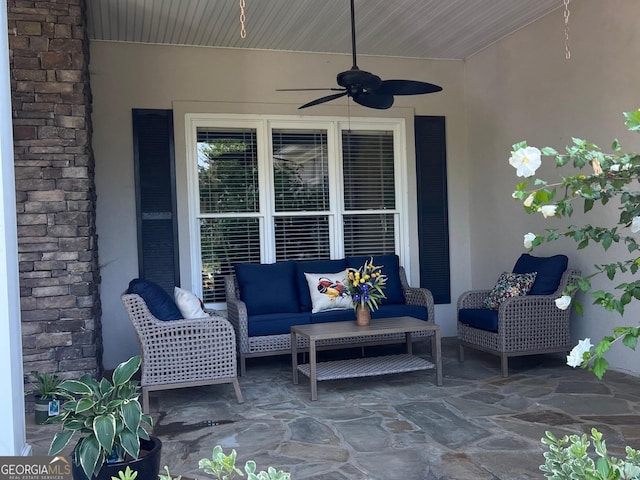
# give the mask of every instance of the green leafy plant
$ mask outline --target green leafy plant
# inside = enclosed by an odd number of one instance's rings
[[[593,443],[595,455],[591,454],[589,448],[591,444],[586,434],[566,436],[558,440],[551,432],[546,432],[546,437],[542,439],[542,443],[550,449],[544,453],[545,462],[539,469],[545,473],[545,477],[554,480],[613,480],[617,479],[634,480],[640,479],[640,452],[627,446],[625,459],[610,456],[607,451],[606,444],[601,433],[594,428],[591,432],[590,438]]]
[[[164,468],[166,474],[158,474],[159,480],[181,480],[181,475],[179,475],[175,477],[172,476],[169,470],[168,466],[165,465]]]
[[[133,471],[128,465],[124,471],[119,471],[118,473],[118,477],[111,476],[111,480],[135,480],[138,474],[138,472],[137,471]]]
[[[640,154],[633,152],[624,152],[619,142],[613,141],[610,152],[605,152],[596,145],[574,137],[571,145],[566,147],[564,154],[550,147],[539,149],[529,146],[524,141],[514,145],[510,163],[525,180],[517,185],[513,197],[522,201],[527,213],[534,214],[540,213],[545,217],[571,217],[577,202],[582,203],[582,209],[585,214],[591,211],[598,202],[604,205],[615,199],[619,202],[619,215],[614,225],[570,225],[563,230],[548,228],[545,235],[528,232],[524,238],[525,248],[534,248],[545,242],[551,242],[563,237],[573,240],[577,245],[577,249],[582,249],[592,244],[598,244],[606,251],[614,244],[618,243],[626,246],[628,257],[605,263],[595,265],[593,273],[580,277],[576,288],[591,294],[594,304],[623,315],[627,304],[640,298],[640,279],[620,283],[610,291],[600,290],[592,291],[591,281],[595,276],[604,275],[612,282],[618,274],[630,273],[635,276],[640,268],[640,246],[636,234],[640,233],[640,192],[637,187],[640,170]],[[604,356],[616,342],[620,341],[625,346],[635,350],[640,332],[640,325],[614,327],[612,333],[604,337],[594,348],[589,339],[585,339],[572,352],[568,359],[571,366],[581,366],[590,370],[599,378],[603,376],[609,365]],[[561,181],[551,183],[539,178],[533,178],[543,156],[554,157],[557,168],[570,166],[581,172],[562,177]],[[640,110],[624,113],[628,130],[640,133]],[[556,304],[560,308],[568,308],[571,298],[566,293]],[[574,301],[577,312],[582,313],[582,306]]]
[[[219,480],[231,480],[237,475],[244,477],[243,472],[238,468],[235,465],[237,455],[235,449],[228,455],[224,454],[222,447],[218,445],[214,447],[211,459],[204,458],[199,461],[199,468],[208,474],[212,475]],[[283,471],[277,471],[273,467],[269,467],[267,471],[261,471],[256,473],[256,463],[250,460],[245,463],[244,469],[247,474],[247,480],[290,480],[290,474]]]
[[[44,372],[42,373],[36,371],[32,371],[31,374],[34,380],[32,383],[32,388],[25,393],[30,394],[34,394],[43,399],[51,399],[55,398],[55,393],[57,388],[62,381],[57,374]]]
[[[131,379],[140,366],[140,356],[135,356],[115,367],[111,382],[104,377],[98,382],[88,374],[84,375],[78,380],[64,380],[56,390],[56,395],[67,400],[62,405],[60,414],[52,418],[52,422],[61,422],[62,431],[54,436],[48,454],[55,455],[64,449],[77,432],[81,435],[74,451],[74,462],[78,462],[89,479],[96,474],[105,462],[124,461],[127,454],[134,459],[138,458],[140,451],[140,439],[150,440],[144,425],[152,427],[152,417],[143,413],[139,402],[140,388],[138,382]]]

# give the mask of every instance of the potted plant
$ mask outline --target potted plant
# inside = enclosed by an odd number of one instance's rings
[[[50,416],[58,415],[59,411],[59,401],[55,395],[55,391],[62,380],[54,373],[42,373],[32,370],[31,374],[34,380],[32,383],[33,388],[26,394],[34,394],[35,404],[35,424],[44,424]]]
[[[60,422],[62,430],[54,436],[49,451],[49,455],[56,455],[67,446],[76,433],[82,435],[72,451],[72,470],[74,478],[101,479],[109,480],[128,465],[143,478],[157,478],[160,465],[161,440],[149,435],[146,428],[152,426],[152,417],[143,413],[139,400],[140,390],[139,383],[131,378],[139,368],[141,361],[139,356],[135,356],[115,367],[111,381],[103,377],[99,382],[88,374],[84,375],[78,380],[64,380],[56,390],[56,395],[67,400],[62,404],[60,414],[49,421]]]

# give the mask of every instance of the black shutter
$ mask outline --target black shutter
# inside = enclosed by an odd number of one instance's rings
[[[451,304],[447,192],[446,153],[445,118],[440,116],[415,116],[415,125],[417,178],[418,223],[420,276],[420,286],[431,291],[437,304]]]
[[[138,248],[139,277],[152,281],[163,287],[173,297],[174,286],[179,286],[179,274],[175,188],[175,171],[172,110],[132,109],[133,127]]]

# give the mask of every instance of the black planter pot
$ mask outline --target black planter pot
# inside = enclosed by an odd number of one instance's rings
[[[39,395],[35,395],[34,400],[35,398],[35,424],[44,424],[50,416],[54,416],[58,414],[59,403],[53,398],[49,397],[43,398]]]
[[[111,480],[111,476],[118,478],[118,471],[124,471],[128,465],[134,471],[139,472],[135,480],[157,480],[160,468],[160,464],[162,443],[157,437],[150,437],[149,441],[141,439],[141,450],[147,451],[146,455],[142,456],[136,460],[106,464],[102,466],[97,475],[93,476],[91,480]],[[89,480],[85,474],[81,466],[74,461],[72,464],[72,475],[75,480]]]

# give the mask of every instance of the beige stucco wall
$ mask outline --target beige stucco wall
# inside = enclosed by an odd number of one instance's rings
[[[574,137],[585,138],[607,149],[614,138],[619,138],[627,150],[640,150],[640,137],[627,133],[622,113],[640,107],[640,30],[638,26],[640,3],[636,0],[582,0],[571,4],[570,27],[571,60],[566,61],[565,54],[562,9],[553,13],[468,59],[465,70],[468,145],[471,248],[471,280],[474,288],[489,287],[501,271],[510,269],[523,249],[522,244],[523,235],[530,231],[544,234],[544,227],[562,227],[563,221],[556,219],[544,221],[540,215],[533,217],[526,215],[521,206],[510,198],[517,180],[508,160],[511,145],[525,138],[530,145],[563,148]],[[609,332],[614,325],[637,324],[639,308],[629,308],[624,319],[592,305],[583,295],[584,317],[574,316],[572,326],[574,339],[591,336],[593,343]],[[617,260],[624,250],[614,248],[606,257],[599,248],[590,248],[577,252],[574,244],[567,241],[546,245],[533,253],[539,255],[560,252],[568,254],[571,264],[588,274],[594,271],[593,263]],[[640,373],[639,353],[616,346],[608,357],[614,368]],[[589,215],[588,222],[614,224],[618,211],[612,206]],[[539,170],[543,178],[554,179],[559,174],[554,167],[549,166]],[[593,282],[595,288],[611,288],[611,284],[604,279]],[[584,220],[579,214],[570,220],[577,224]]]
[[[138,350],[134,335],[119,298],[129,281],[137,276],[137,263],[131,108],[174,109],[181,262],[181,284],[191,289],[187,216],[184,113],[193,112],[230,113],[258,113],[298,115],[297,106],[316,97],[317,92],[275,92],[277,88],[334,86],[336,73],[350,68],[350,55],[308,54],[99,42],[91,42],[91,80],[93,96],[94,148],[96,160],[99,247],[102,278],[101,294],[103,311],[104,363],[106,368],[111,368]],[[408,176],[414,179],[415,163],[411,118],[415,115],[442,115],[446,116],[453,304],[436,307],[436,321],[442,325],[443,335],[455,335],[455,299],[470,286],[469,267],[468,168],[466,163],[464,101],[464,64],[460,61],[439,61],[363,57],[358,60],[361,68],[374,72],[384,78],[404,78],[428,81],[443,86],[444,92],[424,96],[398,97],[394,108],[383,112],[352,105],[350,113],[353,117],[382,115],[407,119]],[[411,205],[408,214],[412,221],[409,236],[414,252],[410,259],[411,283],[417,285],[417,238],[414,183],[410,180],[407,196]],[[347,116],[346,100],[305,110],[304,115]]]

